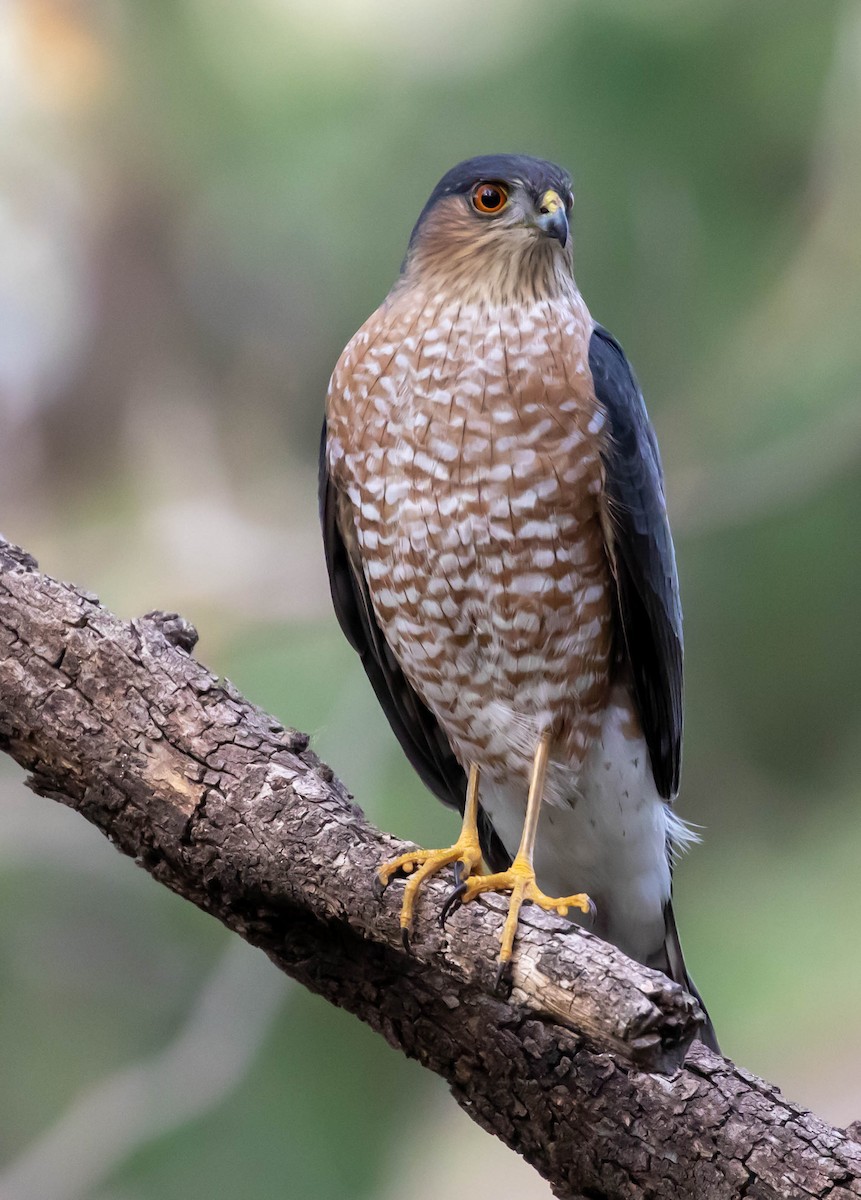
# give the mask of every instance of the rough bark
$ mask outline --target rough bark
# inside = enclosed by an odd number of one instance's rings
[[[161,882],[227,924],[300,982],[363,1019],[396,1047],[446,1078],[456,1099],[477,1122],[518,1151],[550,1181],[558,1197],[848,1198],[861,1196],[861,1144],[784,1099],[775,1088],[695,1044],[682,1062],[701,1019],[696,1003],[671,982],[557,918],[530,910],[523,918],[510,997],[493,993],[501,900],[491,896],[454,914],[444,934],[433,921],[448,885],[431,880],[420,905],[413,953],[403,951],[398,925],[399,887],[378,902],[370,886],[377,863],[407,847],[372,827],[331,772],[309,749],[307,736],[282,727],[191,658],[196,632],[177,615],[154,614],[126,624],[105,610],[93,596],[40,574],[30,556],[0,540],[0,746],[30,772],[29,786],[76,809]]]

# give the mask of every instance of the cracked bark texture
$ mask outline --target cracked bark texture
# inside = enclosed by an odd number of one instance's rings
[[[493,994],[498,927],[505,901],[492,895],[456,913],[443,934],[434,921],[448,884],[431,880],[419,906],[414,952],[403,952],[398,922],[399,887],[377,902],[370,885],[378,862],[408,847],[371,826],[332,772],[310,751],[306,735],[285,728],[193,660],[196,630],[175,614],[155,614],[129,623],[118,620],[90,594],[42,575],[29,555],[0,539],[0,746],[29,772],[32,790],[75,808],[156,878],[259,947],[288,975],[365,1020],[395,1047],[446,1078],[457,1101],[477,1122],[524,1156],[550,1182],[557,1196],[571,1198],[749,1197],[753,1200],[861,1197],[861,1144],[782,1097],[776,1088],[691,1042],[702,1019],[695,1002],[663,976],[632,962],[607,945],[554,916],[530,910],[522,918],[510,996]]]

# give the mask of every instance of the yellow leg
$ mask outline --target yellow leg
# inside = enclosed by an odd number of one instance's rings
[[[549,757],[550,735],[545,733],[540,739],[534,758],[521,841],[513,863],[508,870],[500,873],[470,878],[460,892],[460,903],[467,903],[483,893],[492,891],[512,893],[509,909],[502,931],[499,960],[501,973],[511,958],[520,910],[524,902],[533,902],[546,911],[555,911],[564,916],[572,906],[587,914],[595,910],[592,902],[586,894],[578,894],[557,898],[548,897],[537,887],[533,864],[534,846]]]
[[[400,922],[404,944],[408,946],[416,898],[423,881],[453,863],[462,864],[463,870],[459,872],[458,883],[467,878],[480,866],[481,858],[477,825],[479,790],[479,767],[473,764],[470,768],[462,828],[457,841],[450,848],[435,850],[417,850],[406,853],[380,867],[376,879],[377,890],[381,893],[395,875],[401,873],[409,875],[402,903]]]

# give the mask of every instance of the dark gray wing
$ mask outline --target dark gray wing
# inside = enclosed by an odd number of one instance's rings
[[[658,447],[641,392],[621,347],[605,329],[596,325],[590,341],[589,362],[597,397],[608,415],[609,436],[604,453],[607,549],[615,577],[619,628],[618,655],[631,673],[636,701],[658,791],[668,801],[678,790],[681,754],[683,683],[682,619],[674,550],[666,512],[661,464]],[[698,1037],[716,1053],[720,1052],[712,1021],[687,971],[676,926],[671,898],[664,910],[665,928],[663,944],[646,963],[666,973],[699,1000],[706,1019]]]
[[[665,507],[662,471],[657,443],[639,386],[620,346],[604,328],[595,325],[589,346],[589,363],[598,400],[606,411],[610,429],[604,459],[608,551],[615,579],[620,632],[619,653],[630,669],[638,710],[658,791],[668,801],[678,790],[681,753],[683,685],[682,620],[674,550]]]
[[[466,791],[466,776],[437,720],[410,685],[395,659],[376,620],[358,552],[349,498],[336,486],[329,473],[326,452],[326,426],[324,422],[319,461],[319,506],[331,593],[338,621],[349,642],[358,653],[379,702],[410,763],[430,790],[444,803],[463,811]],[[484,857],[493,870],[504,870],[510,860],[482,809],[479,816],[479,833]]]

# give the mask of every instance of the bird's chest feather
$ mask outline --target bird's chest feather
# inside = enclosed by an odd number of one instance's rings
[[[587,361],[591,323],[584,307],[543,301],[528,308],[433,307],[379,314],[352,342],[333,377],[329,403],[330,463],[352,500],[357,537],[377,619],[408,677],[467,757],[482,742],[487,753],[508,755],[516,742],[528,762],[539,727],[555,724],[575,755],[588,741],[589,714],[598,710],[605,689],[610,636],[609,579],[598,517],[602,415],[595,401]]]

